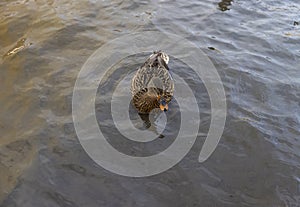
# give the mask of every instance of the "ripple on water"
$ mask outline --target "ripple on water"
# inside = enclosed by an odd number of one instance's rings
[[[245,206],[299,206],[300,148],[299,144],[300,130],[300,99],[299,86],[300,78],[298,66],[300,62],[299,25],[294,22],[299,22],[300,5],[298,0],[277,1],[273,0],[242,1],[238,0],[208,0],[198,1],[172,0],[134,1],[129,0],[77,1],[57,0],[25,1],[20,0],[0,2],[1,25],[0,30],[0,54],[3,58],[0,67],[1,100],[0,115],[0,128],[1,132],[0,149],[0,203],[5,198],[4,206],[36,206],[42,203],[49,206],[140,206],[144,204],[154,206]],[[154,29],[173,33],[187,38],[205,51],[215,64],[226,89],[228,108],[228,114],[225,132],[217,149],[207,162],[199,164],[197,158],[207,132],[210,119],[210,103],[205,88],[192,72],[187,70],[181,74],[191,85],[199,102],[201,114],[201,129],[198,141],[184,160],[163,174],[143,179],[130,179],[113,175],[93,163],[80,146],[75,133],[71,115],[71,101],[73,86],[77,75],[87,58],[99,47],[106,42],[118,36],[144,29]],[[167,126],[165,139],[160,139],[150,147],[138,146],[128,149],[124,140],[120,141],[118,131],[112,131],[110,115],[104,108],[96,105],[99,121],[112,138],[111,143],[128,153],[132,151],[137,155],[160,150],[169,145],[176,125]],[[186,67],[175,61],[173,68],[179,71]],[[178,113],[170,114],[173,121],[178,120]],[[120,74],[115,73],[110,81],[115,81]],[[138,57],[135,63],[131,62],[128,66],[140,63]]]

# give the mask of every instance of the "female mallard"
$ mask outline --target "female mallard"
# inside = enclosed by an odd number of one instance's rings
[[[174,89],[174,83],[172,78],[169,72],[168,64],[169,60],[169,56],[165,53],[161,51],[156,51],[158,52],[154,52],[138,70],[134,76],[131,83],[131,90],[133,97],[132,101],[134,106],[140,112],[138,113],[147,114],[155,108],[159,108],[164,111],[168,111],[168,104],[171,100],[173,95]]]

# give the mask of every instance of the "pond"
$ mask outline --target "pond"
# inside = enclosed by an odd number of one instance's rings
[[[167,0],[109,0],[95,1],[18,0],[0,2],[0,104],[0,205],[4,207],[17,206],[27,207],[38,206],[89,206],[181,206],[300,206],[300,200],[300,2],[296,0],[255,0],[250,1],[232,0],[175,1]],[[187,82],[197,99],[201,121],[196,141],[186,156],[171,168],[159,174],[138,178],[122,176],[111,172],[98,165],[83,148],[75,130],[72,114],[72,98],[77,77],[90,56],[102,46],[117,38],[143,31],[158,31],[163,34],[170,33],[184,38],[192,43],[210,59],[219,75],[226,94],[227,112],[225,127],[220,141],[212,155],[203,163],[197,161],[212,119],[211,99],[203,82],[186,63],[170,54],[170,68],[175,76],[180,76]],[[132,107],[128,107],[131,123],[137,128],[161,137],[148,143],[137,143],[124,138],[113,125],[110,104],[111,89],[121,83],[121,91],[130,93],[129,83],[138,66],[142,64],[149,54],[141,53],[116,62],[97,91],[95,114],[100,128],[107,137],[109,143],[123,153],[133,156],[148,156],[161,152],[172,144],[178,134],[181,116],[177,99],[171,102],[170,109],[163,118],[150,127],[138,115]],[[160,127],[166,119],[167,123],[162,133]],[[127,51],[135,51],[129,47]]]

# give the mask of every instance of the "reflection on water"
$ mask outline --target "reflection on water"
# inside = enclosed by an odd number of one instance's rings
[[[29,45],[30,44],[26,44],[26,42],[25,44],[26,38],[21,38],[12,49],[11,49],[3,55],[3,58],[14,55],[15,54],[19,52],[25,48],[25,47]]]
[[[258,1],[222,1],[218,4],[212,0],[196,1],[172,0],[134,1],[129,0],[77,1],[20,0],[0,2],[0,99],[0,205],[29,207],[42,205],[52,206],[215,206],[299,206],[300,164],[300,103],[299,67],[300,63],[299,25],[300,2],[295,0],[281,1],[272,0]],[[169,67],[186,80],[195,92],[201,111],[201,124],[198,139],[191,151],[179,164],[162,174],[147,178],[133,179],[113,175],[95,164],[84,151],[80,145],[73,126],[71,102],[74,83],[83,64],[94,51],[106,42],[118,36],[137,31],[154,29],[173,33],[186,37],[205,51],[214,63],[223,81],[227,96],[228,114],[225,132],[217,149],[207,162],[200,164],[197,159],[210,123],[210,100],[202,81],[180,60],[173,60]],[[109,142],[124,153],[137,156],[148,156],[160,152],[172,143],[180,122],[180,115],[175,101],[170,104],[171,110],[167,112],[168,124],[162,134],[165,139],[156,139],[148,144],[135,142],[124,138],[112,125],[108,95],[111,90],[127,72],[132,75],[145,58],[136,57],[120,62],[117,69],[110,74],[106,87],[99,89],[95,106],[98,121]],[[133,124],[146,130],[158,130],[162,123],[156,122],[154,128],[143,125],[138,115],[131,111],[130,117]]]

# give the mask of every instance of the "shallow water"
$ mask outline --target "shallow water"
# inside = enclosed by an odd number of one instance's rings
[[[0,89],[0,131],[0,203],[4,206],[190,206],[300,206],[300,61],[300,9],[300,2],[295,0],[237,1],[222,0],[222,2],[210,0],[196,1],[96,1],[76,2],[48,0],[6,1],[0,3]],[[134,32],[154,29],[186,37],[205,52],[213,62],[221,77],[226,91],[228,112],[225,130],[222,139],[213,155],[205,163],[198,163],[198,156],[210,124],[210,101],[204,86],[188,69],[180,73],[196,93],[201,113],[201,124],[198,139],[190,152],[180,163],[164,173],[146,178],[127,178],[110,173],[93,162],[81,147],[75,132],[72,120],[72,93],[76,78],[82,66],[90,55],[103,44],[117,37]],[[160,151],[170,145],[179,119],[175,101],[168,116],[173,117],[164,132],[164,139],[158,139],[149,145],[132,143],[118,135],[117,130],[110,130],[110,121],[101,128],[110,136],[109,142],[124,153],[141,156],[146,156]],[[101,106],[101,96],[97,96],[96,113],[100,125],[106,119],[110,119],[111,113]],[[136,68],[143,56],[135,59],[129,58],[115,67]],[[122,72],[118,69],[107,81],[107,89],[120,79]],[[185,67],[179,60],[171,59],[170,66],[175,72]],[[137,122],[138,116],[132,112],[132,122],[138,127],[144,127]],[[98,93],[110,93],[104,89]]]

